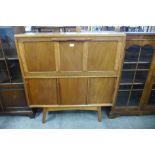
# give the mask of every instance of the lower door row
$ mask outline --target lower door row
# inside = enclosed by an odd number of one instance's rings
[[[27,90],[29,101],[30,106],[36,106],[40,107],[46,105],[75,105],[96,104],[107,104],[112,105],[113,98],[114,96],[115,84],[116,78],[109,78],[105,77],[107,78],[67,78],[49,79],[45,78],[39,79],[27,79],[26,82]]]

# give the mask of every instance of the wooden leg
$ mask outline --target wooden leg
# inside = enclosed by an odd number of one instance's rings
[[[101,107],[97,107],[98,115],[98,121],[101,122],[102,120],[102,114]]]
[[[45,123],[46,121],[46,108],[43,108],[43,112],[42,123]]]

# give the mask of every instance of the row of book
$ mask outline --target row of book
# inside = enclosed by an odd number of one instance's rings
[[[155,26],[56,26],[58,27],[54,26],[31,26],[28,31],[35,32],[98,32],[109,31],[126,32],[155,32]]]

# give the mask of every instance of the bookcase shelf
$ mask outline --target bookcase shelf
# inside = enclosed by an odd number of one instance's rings
[[[129,62],[125,61],[124,64],[137,64],[135,63],[143,64],[147,64],[151,62],[148,61],[143,61],[135,62],[137,61]]]

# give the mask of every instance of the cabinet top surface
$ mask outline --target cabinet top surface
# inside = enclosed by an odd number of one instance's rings
[[[15,36],[16,38],[29,37],[82,37],[80,36],[86,37],[93,36],[91,37],[95,36],[93,37],[97,36],[95,37],[100,36],[100,37],[104,36],[102,37],[107,36],[113,36],[111,37],[116,36],[126,36],[126,34],[125,33],[111,32],[103,32],[105,33],[101,32],[103,33],[99,32],[101,33],[92,32],[88,33],[90,32],[63,32],[59,33],[30,33],[16,34]]]
[[[127,36],[128,35],[155,35],[155,32],[125,32]]]

